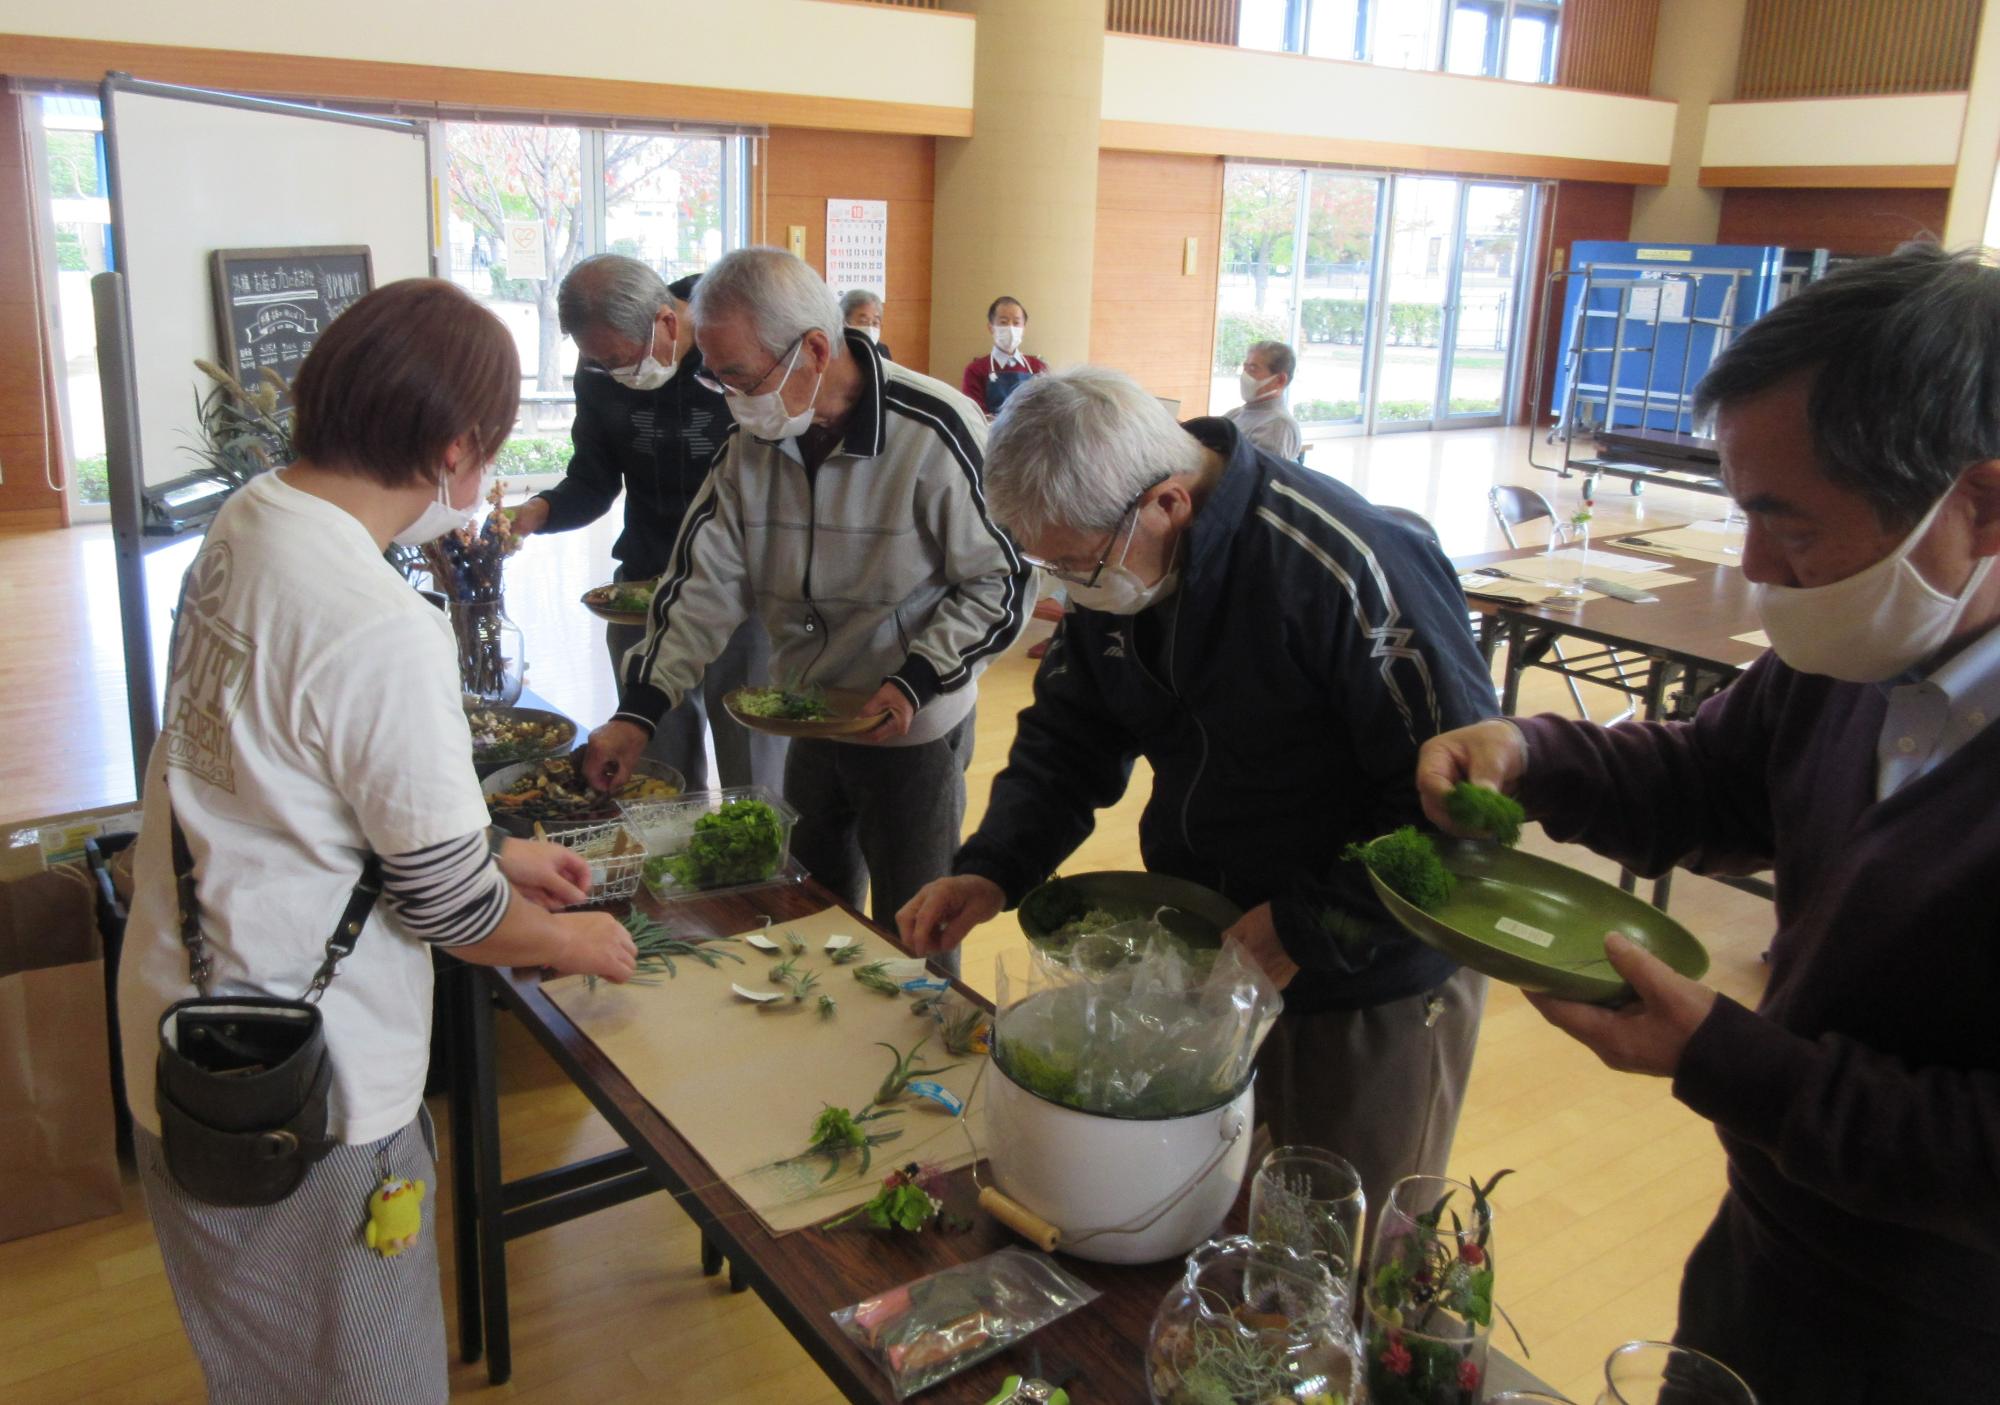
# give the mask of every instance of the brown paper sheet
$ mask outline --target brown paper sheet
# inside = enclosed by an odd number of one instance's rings
[[[774,990],[767,973],[786,953],[768,955],[739,942],[727,948],[746,958],[743,966],[724,959],[716,970],[676,957],[677,975],[650,987],[599,982],[593,991],[580,976],[548,981],[543,989],[775,1234],[805,1228],[869,1200],[889,1170],[914,1160],[952,1170],[973,1160],[972,1146],[956,1119],[932,1102],[904,1099],[899,1115],[869,1125],[871,1130],[902,1130],[898,1138],[874,1149],[869,1174],[858,1173],[858,1156],[850,1152],[831,1181],[823,1158],[776,1166],[805,1147],[814,1118],[829,1104],[860,1112],[892,1065],[887,1043],[904,1052],[928,1036],[920,1063],[960,1065],[935,1079],[963,1100],[972,1099],[982,1058],[957,1059],[943,1051],[930,1018],[912,1016],[909,996],[886,997],[851,979],[856,964],[909,958],[837,908],[765,932],[782,944],[782,932],[793,931],[808,943],[800,968],[817,972],[821,983],[802,1005],[755,1006],[731,994],[732,981],[754,990]],[[834,967],[823,946],[834,934],[853,936],[866,950],[857,963]],[[814,1006],[821,990],[836,997],[836,1014],[823,1020]],[[976,1136],[981,1129],[977,1099],[967,1112]]]

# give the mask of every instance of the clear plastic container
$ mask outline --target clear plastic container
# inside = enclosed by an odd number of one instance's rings
[[[766,788],[753,786],[690,795],[667,801],[620,804],[625,824],[645,848],[644,881],[650,892],[663,899],[752,887],[792,877],[789,844],[799,813]]]

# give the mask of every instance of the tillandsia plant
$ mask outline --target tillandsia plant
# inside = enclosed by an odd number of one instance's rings
[[[631,984],[657,984],[662,973],[669,978],[677,976],[676,957],[693,959],[710,968],[717,968],[721,959],[728,959],[743,965],[744,957],[726,947],[736,939],[732,937],[677,937],[645,914],[634,910],[620,921],[633,939],[638,958]],[[598,977],[586,976],[586,987],[595,989]]]
[[[1501,1170],[1483,1183],[1471,1183],[1472,1200],[1464,1217],[1452,1202],[1456,1192],[1449,1189],[1411,1222],[1386,1220],[1376,1246],[1377,1262],[1368,1286],[1366,1344],[1370,1400],[1385,1405],[1477,1405],[1483,1383],[1487,1334],[1494,1315],[1495,1264],[1491,1242],[1491,1191],[1511,1170]]]
[[[874,1147],[901,1136],[900,1129],[871,1133],[866,1124],[901,1114],[902,1109],[892,1105],[908,1094],[913,1079],[934,1076],[957,1067],[956,1063],[938,1068],[921,1067],[916,1059],[927,1040],[921,1040],[906,1054],[886,1042],[877,1045],[890,1051],[893,1065],[867,1106],[857,1112],[827,1105],[815,1120],[806,1150],[777,1164],[788,1164],[820,1156],[828,1160],[828,1169],[821,1181],[830,1180],[838,1172],[842,1157],[851,1150],[860,1152],[859,1174],[868,1173]]]
[[[294,414],[287,401],[290,385],[273,369],[266,366],[248,386],[217,364],[198,357],[193,364],[212,382],[207,391],[196,391],[198,434],[191,449],[197,464],[193,474],[236,489],[264,471],[288,465],[298,457],[292,443]]]
[[[829,953],[831,963],[836,966],[844,966],[858,961],[864,953],[864,948],[858,943],[836,948]]]
[[[902,994],[902,987],[888,972],[888,961],[878,960],[856,967],[852,974],[855,980],[866,988],[886,996],[894,997]]]

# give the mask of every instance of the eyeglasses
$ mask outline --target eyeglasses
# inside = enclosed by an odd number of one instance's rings
[[[718,394],[748,397],[757,393],[755,387],[761,386],[785,359],[803,342],[803,333],[789,344],[751,384],[751,389],[745,390],[729,384],[710,374],[706,369],[693,375],[696,383]]]
[[[1075,570],[1060,563],[1039,557],[1024,551],[1020,553],[1023,560],[1061,582],[1087,589],[1095,587],[1110,561],[1112,552],[1121,535],[1136,529],[1136,513],[1149,493],[1166,481],[1172,475],[1162,475],[1131,499],[1110,531],[1093,567],[1086,573]]]

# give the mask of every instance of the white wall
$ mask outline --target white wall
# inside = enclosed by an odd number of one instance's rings
[[[1676,110],[1670,102],[1246,50],[1217,48],[1112,34],[1105,41],[1104,120],[1286,133],[1300,136],[1665,166],[1670,158]]]
[[[1965,93],[1946,93],[1723,103],[1711,106],[1702,154],[1704,167],[1761,166],[1951,166],[1956,163],[1967,98]]]
[[[658,83],[971,108],[975,24],[960,16],[892,7],[788,0],[580,0],[557,7],[532,0],[344,0],[339,4],[223,4],[213,0],[92,0],[89,4],[51,5],[44,0],[0,0],[0,32]]]

